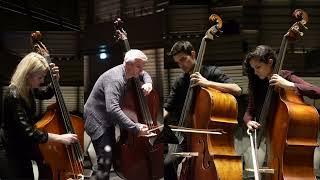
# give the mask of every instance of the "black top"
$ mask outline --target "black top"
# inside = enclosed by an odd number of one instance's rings
[[[37,160],[42,157],[39,151],[38,144],[47,142],[48,138],[48,133],[39,130],[35,128],[36,118],[36,107],[35,98],[41,100],[45,99],[49,99],[54,96],[54,91],[52,87],[48,86],[42,89],[37,89],[30,93],[31,97],[31,105],[28,105],[24,99],[20,96],[15,86],[10,86],[7,94],[4,99],[4,127],[6,138],[7,138],[6,149],[9,158],[19,159],[30,160],[30,159]]]
[[[165,110],[169,112],[172,116],[165,120],[165,123],[171,124],[175,124],[178,123],[184,103],[190,82],[190,75],[187,73],[182,73],[175,81],[172,87],[169,95],[164,105]],[[231,78],[224,74],[220,69],[215,66],[202,66],[200,73],[203,77],[211,81],[222,83],[231,83],[233,82]]]

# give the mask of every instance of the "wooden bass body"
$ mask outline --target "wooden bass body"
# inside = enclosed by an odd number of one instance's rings
[[[275,175],[269,175],[269,179],[281,180],[288,179],[316,179],[314,172],[313,162],[314,148],[318,146],[317,139],[319,124],[319,115],[315,107],[305,104],[302,97],[296,95],[294,91],[280,89],[275,108],[275,112],[271,122],[269,123],[267,136],[269,136],[267,143],[271,144],[267,147],[268,158],[267,156],[268,167],[275,169]]]
[[[82,159],[78,159],[73,157],[72,153],[73,149],[61,143],[53,142],[48,142],[44,144],[39,144],[39,147],[45,162],[45,163],[49,165],[52,171],[53,180],[73,178],[73,177],[77,177],[80,179],[78,176],[83,174],[83,167],[79,167],[82,163]],[[55,104],[49,106],[46,112],[40,121],[37,122],[35,126],[39,129],[46,132],[57,134],[65,134],[66,132],[65,128],[62,121],[60,113]],[[75,115],[71,115],[70,118],[73,127],[78,137],[79,142],[81,145],[83,151],[84,130],[84,126],[83,119]]]

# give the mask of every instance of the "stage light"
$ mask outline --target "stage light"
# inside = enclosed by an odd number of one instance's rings
[[[101,60],[107,59],[108,55],[109,54],[103,52],[102,54],[101,52],[99,56]]]

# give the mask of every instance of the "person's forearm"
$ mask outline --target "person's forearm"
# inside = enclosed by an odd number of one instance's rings
[[[231,95],[239,96],[241,93],[241,88],[236,84],[226,83],[222,83],[210,81],[209,86],[210,87],[214,88],[223,92],[233,94]]]
[[[60,135],[51,133],[48,133],[48,142],[57,142],[61,143],[61,140]]]

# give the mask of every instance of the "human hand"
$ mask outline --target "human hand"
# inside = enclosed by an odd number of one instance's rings
[[[294,89],[295,87],[294,83],[289,81],[285,79],[279,75],[277,74],[273,74],[269,81],[270,85],[275,86],[276,86],[286,89]]]
[[[152,90],[153,89],[152,84],[153,83],[146,83],[142,85],[141,88],[142,89],[145,96],[149,95],[149,94]]]
[[[59,67],[54,64],[55,63],[50,63],[49,65],[52,71],[53,75],[57,80],[58,82],[60,77],[59,72]]]
[[[151,132],[149,132],[148,127],[148,126],[144,124],[140,124],[139,122],[138,127],[139,125],[139,131],[137,136],[140,137],[151,137],[156,135],[155,133]]]
[[[63,135],[59,135],[59,142],[60,142],[66,145],[69,145],[73,143],[78,142],[78,138],[76,134],[61,134]]]
[[[257,129],[261,126],[258,122],[254,121],[248,121],[246,125],[247,125],[248,129],[251,130]]]
[[[190,81],[191,83],[191,87],[197,86],[198,85],[204,87],[208,87],[209,85],[209,81],[205,78],[198,72],[194,72],[196,73],[191,74],[190,79],[191,77]]]

